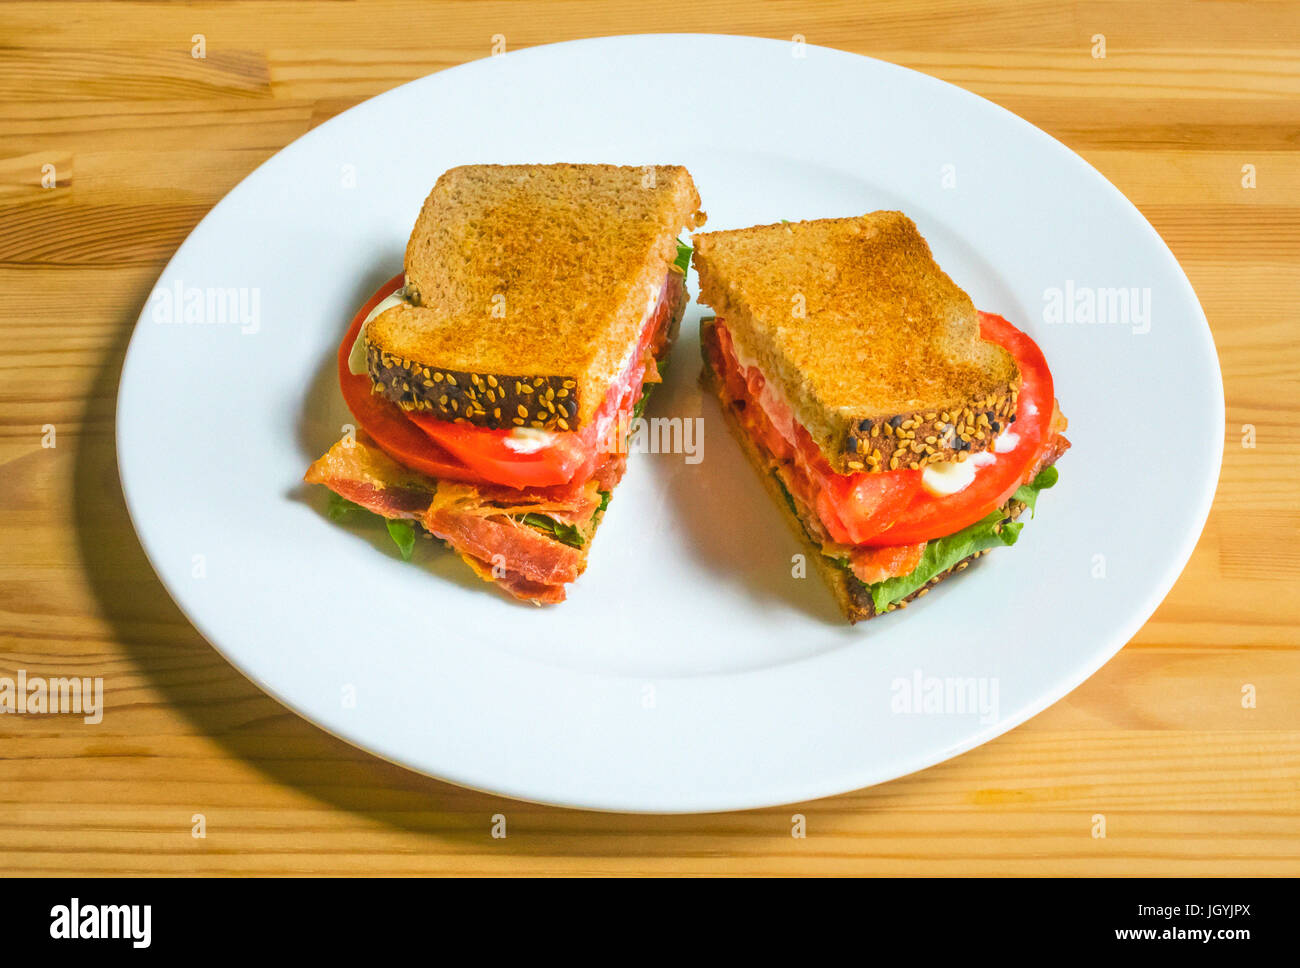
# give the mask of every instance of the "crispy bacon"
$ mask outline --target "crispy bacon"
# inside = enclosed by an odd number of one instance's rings
[[[386,517],[418,518],[433,502],[437,493],[440,504],[454,502],[464,508],[504,508],[513,513],[540,512],[577,524],[586,522],[599,504],[598,489],[602,489],[603,467],[597,471],[596,486],[590,481],[566,487],[517,489],[503,486],[435,480],[406,468],[392,459],[362,433],[354,441],[338,441],[326,454],[311,465],[303,479],[308,482],[323,484],[348,499]]]
[[[560,603],[566,599],[566,593],[563,585],[549,585],[530,581],[516,573],[499,569],[493,570],[489,565],[470,556],[461,555],[463,559],[476,574],[485,581],[501,587],[517,599],[540,605]]]
[[[610,453],[606,459],[596,470],[593,478],[601,491],[610,492],[617,486],[625,472],[627,464],[626,453]]]
[[[304,477],[305,482],[325,485],[346,499],[386,518],[419,518],[429,506],[434,494],[435,482],[400,465],[361,436],[354,440],[341,440],[310,466]]]
[[[554,584],[575,581],[582,569],[581,550],[562,543],[530,526],[516,522],[504,516],[488,517],[465,513],[433,506],[420,521],[426,529],[449,543],[457,552],[494,564],[499,564],[529,580],[545,584]]]
[[[1071,443],[1060,431],[1066,429],[1068,424],[1057,406],[1054,411],[1049,431],[1052,435],[1048,443],[1030,469],[1025,478],[1024,483],[1031,483],[1044,468],[1052,465],[1071,447]]]
[[[361,435],[356,440],[338,442],[309,468],[304,480],[325,485],[342,496],[383,517],[418,520],[428,531],[443,539],[489,581],[495,581],[515,597],[538,602],[563,601],[563,583],[575,580],[584,566],[582,552],[508,516],[536,512],[580,526],[589,523],[599,505],[598,481],[557,493],[552,489],[517,490],[434,480],[404,468]]]
[[[642,379],[642,385],[649,384],[659,384],[663,382],[663,378],[656,359],[648,350],[644,356]]]
[[[589,522],[600,503],[597,484],[590,482],[571,496],[561,500],[548,499],[544,494],[524,492],[494,495],[486,494],[477,485],[458,482],[438,482],[431,506],[478,516],[488,516],[506,513],[515,516],[531,513],[545,514],[555,519],[580,526]]]
[[[572,511],[581,508],[589,498],[586,481],[545,487],[519,488],[483,482],[467,482],[464,486],[474,488],[483,501],[504,505],[532,505],[545,506],[556,511],[567,510]]]
[[[882,547],[854,546],[849,553],[850,567],[856,577],[865,584],[870,585],[898,576],[910,574],[920,564],[927,542],[922,541],[914,544]]]
[[[584,530],[590,524],[601,503],[601,492],[611,492],[627,469],[625,453],[607,453],[588,480],[562,485],[521,489],[492,483],[437,480],[409,469],[390,457],[363,432],[353,440],[338,442],[309,468],[303,480],[324,485],[349,500],[386,518],[414,519],[451,546],[480,577],[501,587],[515,598],[540,604],[564,601],[566,583],[576,580],[585,566],[584,552],[516,519],[528,513],[538,513]],[[684,297],[683,279],[671,272],[641,336],[641,353],[627,373],[620,404],[630,411],[644,391],[644,384],[662,381],[656,356],[672,337],[673,323]]]

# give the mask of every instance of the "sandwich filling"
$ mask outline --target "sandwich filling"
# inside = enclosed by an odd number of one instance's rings
[[[351,358],[364,324],[402,287],[402,275],[391,280],[361,309],[339,347],[338,368],[343,395],[360,428],[354,438],[341,440],[309,468],[304,480],[325,485],[336,494],[330,516],[341,519],[366,511],[384,518],[404,557],[409,557],[417,525],[448,544],[481,577],[520,599],[544,604],[565,600],[564,585],[576,579],[585,566],[586,548],[626,467],[625,449],[615,436],[639,415],[646,393],[662,379],[660,371],[686,300],[681,257],[648,305],[637,342],[629,347],[623,364],[592,421],[577,430],[557,432],[528,428],[488,429],[403,409],[377,393],[368,374],[354,372]]]
[[[1022,525],[1014,519],[1027,507],[1032,510],[1039,492],[1056,482],[1055,461],[1070,445],[1063,435],[1067,423],[1055,403],[1050,372],[1033,340],[999,317],[981,313],[981,336],[1006,348],[1015,358],[1022,375],[1015,412],[1005,427],[979,413],[936,412],[915,420],[873,421],[878,432],[896,437],[894,453],[919,454],[957,426],[974,427],[974,433],[962,433],[957,461],[906,466],[876,472],[836,473],[776,386],[735,342],[722,319],[704,322],[701,331],[703,351],[721,399],[763,459],[808,536],[834,564],[852,575],[859,595],[869,599],[875,612],[885,611],[961,561],[996,544],[1012,544]]]

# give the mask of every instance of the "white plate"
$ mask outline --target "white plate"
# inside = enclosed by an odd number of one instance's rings
[[[118,455],[129,511],[154,568],[185,614],[216,648],[263,689],[325,729],[387,759],[459,784],[553,804],[645,812],[711,811],[801,801],[873,784],[935,764],[1001,734],[1064,696],[1120,649],[1158,605],[1184,566],[1208,513],[1220,464],[1223,428],[1222,383],[1207,322],[1182,271],[1150,225],[1103,177],[1056,141],[996,105],[919,73],[835,50],[741,37],[663,35],[606,38],[531,49],[450,69],[379,96],[311,131],[251,174],[199,224],[163,273],[156,292],[233,287],[259,299],[255,324],[165,322],[166,296],[151,296],[131,341],[118,396]],[[1004,314],[1038,339],[1052,367],[1074,445],[1016,548],[1000,550],[907,610],[849,628],[817,576],[791,578],[795,542],[698,386],[697,308],[691,307],[652,415],[704,415],[704,460],[692,466],[680,455],[635,455],[593,546],[588,570],[563,605],[542,610],[508,602],[427,541],[411,565],[396,559],[383,531],[343,528],[324,518],[325,490],[299,485],[305,466],[329,446],[349,419],[332,374],[335,347],[357,305],[400,266],[405,242],[422,200],[442,170],[465,162],[685,163],[694,175],[713,229],[897,207],[914,217],[942,265],[982,308]],[[1150,323],[1047,324],[1044,292],[1068,286],[1149,290]],[[918,675],[922,692],[949,678],[984,685],[984,711],[962,711],[955,694],[937,711],[899,712]]]

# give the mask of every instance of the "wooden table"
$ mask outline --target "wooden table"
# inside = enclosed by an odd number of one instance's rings
[[[56,874],[592,872],[648,873],[1300,873],[1300,504],[1300,155],[1300,3],[1126,2],[721,3],[271,2],[251,3],[7,3],[0,15],[0,368],[0,674],[104,676],[108,713],[94,728],[71,716],[0,716],[0,872]],[[118,375],[131,327],[166,258],[233,184],[289,141],[348,106],[410,79],[487,54],[497,33],[511,49],[579,37],[669,29],[806,39],[915,67],[993,99],[1064,141],[1116,183],[1152,221],[1185,267],[1212,324],[1226,382],[1228,434],[1218,500],[1193,558],[1167,600],[1126,649],[1074,694],[998,741],[915,776],[801,807],[678,819],[605,815],[527,806],[424,779],[351,748],[288,712],[229,667],[185,621],[154,576],[132,532],[117,479],[112,421]],[[489,836],[494,813],[508,815],[508,839]],[[807,839],[790,837],[793,813],[807,816]],[[1095,814],[1106,816],[1107,837],[1092,836]],[[196,813],[205,816],[206,838],[191,836]],[[1092,57],[1096,34],[1105,35],[1106,58]],[[1255,188],[1242,187],[1244,165],[1255,166]],[[1244,685],[1255,687],[1256,708],[1243,708]],[[1254,426],[1255,447],[1242,446],[1244,425]],[[664,81],[685,96],[689,76]],[[190,56],[202,33],[206,58]]]

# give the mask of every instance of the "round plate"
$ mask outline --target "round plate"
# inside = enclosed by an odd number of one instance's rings
[[[998,736],[1067,694],[1121,648],[1155,609],[1186,563],[1211,505],[1223,446],[1223,389],[1208,325],[1183,272],[1151,226],[1097,171],[1043,132],[983,99],[914,71],[830,49],[743,37],[655,34],[543,46],[467,64],[394,89],[314,129],[258,168],[209,213],[170,262],[138,321],[121,378],[117,417],[119,463],[129,511],[151,563],[177,603],[210,643],[259,686],[321,727],[388,760],[466,786],[551,804],[643,812],[707,811],[781,804],[848,791],[922,769]],[[306,465],[332,445],[349,419],[332,372],[335,348],[355,308],[400,266],[406,240],[422,201],[441,171],[461,163],[682,163],[692,171],[713,229],[898,208],[915,219],[942,266],[981,308],[1007,316],[1043,346],[1075,444],[1014,549],[1001,549],[905,610],[850,628],[816,573],[796,578],[799,546],[724,427],[718,407],[698,390],[697,306],[692,305],[649,415],[702,418],[702,448],[693,454],[635,454],[594,542],[587,570],[563,605],[539,609],[508,601],[430,540],[406,564],[381,527],[342,526],[325,518],[326,490],[300,484]]]

